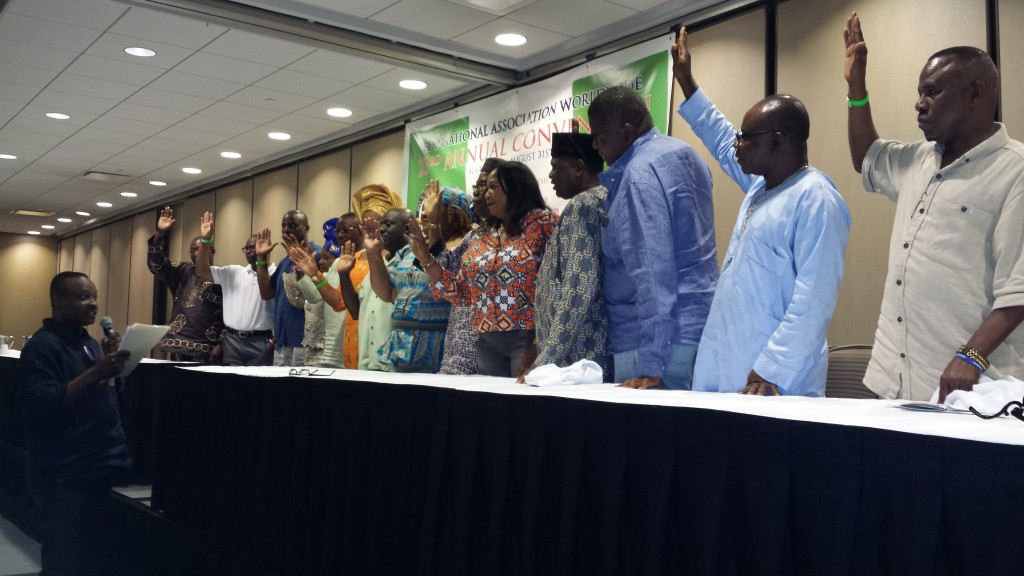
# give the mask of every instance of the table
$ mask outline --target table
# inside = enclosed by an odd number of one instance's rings
[[[164,369],[156,390],[158,426],[152,504],[168,518],[286,574],[487,575],[803,574],[812,575],[1020,573],[1017,547],[1024,530],[1024,499],[1019,498],[1024,469],[1024,423],[1011,419],[983,421],[972,416],[901,412],[884,401],[758,398],[681,392],[624,390],[598,386],[558,390],[527,388],[496,379],[337,371],[332,378],[288,377],[282,369],[264,368],[233,371]]]

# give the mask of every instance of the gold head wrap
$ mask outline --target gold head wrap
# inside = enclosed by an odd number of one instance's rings
[[[400,197],[383,184],[370,184],[362,188],[353,195],[352,201],[353,211],[361,220],[363,215],[366,211],[370,211],[382,216],[388,211],[393,208],[404,207],[403,202]]]

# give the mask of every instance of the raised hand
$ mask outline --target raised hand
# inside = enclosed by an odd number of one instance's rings
[[[294,247],[302,248],[301,244],[293,235],[289,234],[282,234],[282,244],[284,248],[290,252],[291,248]]]
[[[257,234],[255,250],[258,261],[266,261],[268,257],[277,244],[271,242],[271,233],[269,228],[265,228]]]
[[[288,254],[296,268],[306,275],[312,277],[316,277],[318,270],[318,264],[313,256],[297,244],[286,245]]]
[[[432,259],[429,247],[428,240],[424,234],[419,219],[411,218],[405,236],[416,258],[422,264],[429,263]]]
[[[382,253],[383,249],[383,242],[380,234],[379,223],[372,220],[364,221],[363,242],[364,248],[368,255],[379,257]]]
[[[336,268],[340,275],[348,275],[354,267],[356,259],[355,256],[355,245],[350,241],[346,241],[344,246],[342,248],[342,252],[336,260]]]
[[[868,50],[863,35],[859,16],[854,11],[849,18],[843,35],[846,49],[846,59],[844,69],[844,76],[850,86],[850,92],[848,96],[853,99],[863,98],[866,94],[866,66]]]
[[[173,213],[173,209],[169,206],[165,206],[161,211],[160,215],[157,222],[156,233],[157,238],[163,238],[167,231],[173,227],[175,220]]]
[[[200,219],[200,233],[201,237],[208,240],[212,239],[215,229],[213,212],[206,211]]]
[[[688,35],[685,27],[681,27],[679,31],[675,42],[671,48],[671,54],[673,62],[673,74],[682,90],[685,97],[688,98],[697,91],[698,87],[692,73],[692,62],[691,55],[688,48]]]

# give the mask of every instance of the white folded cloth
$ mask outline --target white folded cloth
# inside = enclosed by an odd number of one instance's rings
[[[525,378],[526,383],[531,386],[541,387],[548,386],[589,384],[600,384],[603,380],[603,369],[591,360],[583,359],[567,367],[561,368],[554,364],[549,364],[535,367]]]
[[[1011,376],[1004,377],[998,380],[993,380],[985,376],[981,376],[979,383],[975,385],[971,391],[957,390],[946,396],[945,405],[957,409],[966,410],[972,407],[983,415],[990,415],[998,412],[1011,401],[1024,401],[1024,382]],[[930,401],[936,404],[939,392],[937,388]]]

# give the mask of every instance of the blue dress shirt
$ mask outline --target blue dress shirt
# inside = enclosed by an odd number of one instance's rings
[[[751,368],[786,395],[823,396],[827,369],[827,349],[826,334],[843,274],[844,256],[851,221],[847,207],[830,178],[810,166],[799,171],[769,191],[762,176],[744,174],[735,159],[734,128],[700,89],[679,107],[679,112],[720,163],[722,169],[746,191],[722,266],[722,273],[697,354],[693,390],[735,392],[744,388]]]
[[[606,206],[609,224],[601,240],[604,262],[603,282],[609,320],[609,352],[616,353],[637,350],[640,373],[645,376],[662,377],[672,344],[697,345],[706,321],[718,276],[710,171],[692,147],[679,140],[662,135],[655,127],[636,140],[599,178],[608,191]]]

